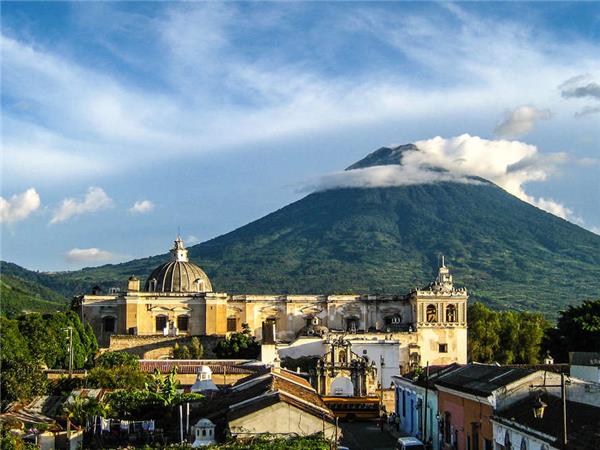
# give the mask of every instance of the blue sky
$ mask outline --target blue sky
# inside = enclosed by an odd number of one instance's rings
[[[600,4],[596,3],[125,3],[2,3],[2,258],[37,270],[66,270],[165,252],[178,229],[190,243],[206,240],[254,220],[324,186],[399,184],[396,173],[338,174],[340,170],[380,146],[418,142],[427,150],[417,164],[445,161],[446,167],[462,176],[469,171],[488,178],[523,199],[598,233],[600,226]]]

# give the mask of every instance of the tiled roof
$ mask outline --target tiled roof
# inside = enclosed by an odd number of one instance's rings
[[[247,360],[140,360],[140,370],[144,372],[153,372],[156,368],[162,373],[167,373],[171,371],[173,367],[177,367],[178,374],[196,374],[203,365],[210,367],[213,374],[252,374],[257,370],[251,366],[246,366],[242,367],[241,365],[249,361]]]
[[[206,406],[206,410],[210,411],[207,417],[212,419],[226,416],[228,420],[241,417],[281,401],[287,403],[330,422],[334,421],[333,414],[310,384],[305,379],[283,369],[278,372],[273,370],[262,371],[240,380],[232,386],[229,392],[214,398]]]
[[[556,438],[554,447],[557,447],[562,438],[562,399],[557,397],[544,394],[540,398],[547,405],[542,418],[535,418],[533,414],[533,407],[537,397],[531,396],[497,413],[494,419],[505,424],[512,425],[516,424],[538,431]],[[582,403],[567,401],[567,426],[568,446],[569,450],[589,450],[598,448],[600,440],[600,408]],[[552,440],[548,440],[549,444],[553,444]]]
[[[435,383],[438,386],[450,388],[459,391],[475,395],[488,396],[492,394],[495,390],[512,383],[533,373],[534,371],[522,368],[514,368],[502,366],[481,364],[468,364],[440,377]]]

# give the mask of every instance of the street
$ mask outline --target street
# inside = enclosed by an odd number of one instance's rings
[[[351,450],[391,450],[395,448],[396,439],[389,434],[386,428],[382,433],[379,429],[377,419],[370,421],[339,422],[344,435],[340,445],[348,447]]]

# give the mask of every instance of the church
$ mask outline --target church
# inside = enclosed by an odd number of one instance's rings
[[[466,363],[467,317],[467,289],[454,286],[452,277],[442,258],[436,280],[422,288],[415,288],[405,295],[269,295],[233,295],[214,291],[209,277],[199,266],[190,261],[182,239],[178,236],[170,253],[170,259],[152,271],[143,286],[137,277],[129,278],[126,291],[112,289],[106,293],[96,290],[90,295],[81,296],[78,307],[82,320],[92,326],[101,347],[110,347],[112,338],[123,335],[148,336],[223,336],[242,329],[242,324],[247,324],[259,341],[267,342],[276,341],[287,348],[288,355],[296,355],[300,344],[320,339],[324,341],[340,334],[363,347],[374,342],[397,342],[401,356],[400,365],[408,367],[427,362],[433,364]]]

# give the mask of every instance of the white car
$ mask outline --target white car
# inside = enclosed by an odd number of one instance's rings
[[[418,439],[414,437],[400,437],[397,442],[396,449],[399,450],[425,450],[425,445]]]

